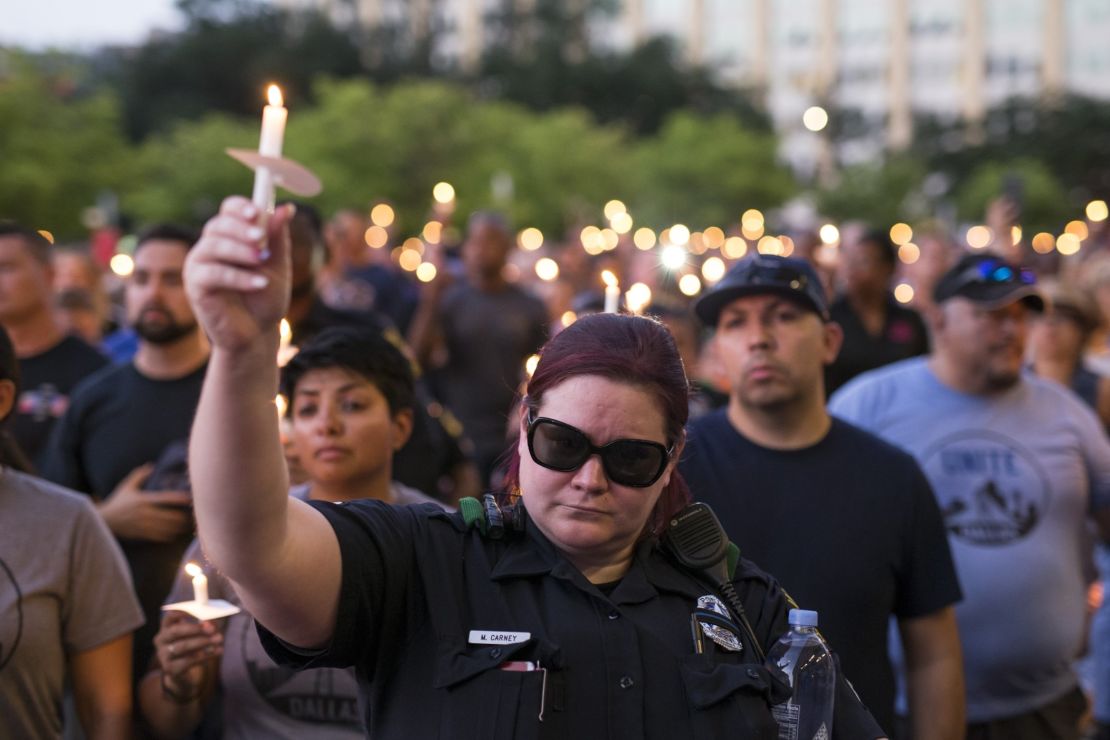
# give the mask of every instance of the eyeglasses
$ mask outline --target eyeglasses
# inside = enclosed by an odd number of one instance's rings
[[[1033,286],[1036,282],[1036,276],[1030,270],[1015,267],[1002,261],[991,259],[986,259],[971,266],[959,275],[959,284],[979,283],[984,284],[996,284],[1019,283]]]
[[[562,472],[576,471],[595,453],[599,455],[606,475],[613,483],[633,487],[646,487],[655,483],[663,474],[674,448],[667,448],[658,442],[633,439],[618,439],[599,447],[593,444],[581,430],[563,422],[544,417],[532,418],[530,414],[527,432],[528,449],[534,462],[543,467]]]

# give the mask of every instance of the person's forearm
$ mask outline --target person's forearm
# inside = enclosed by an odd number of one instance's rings
[[[966,726],[964,688],[961,661],[958,655],[937,659],[907,672],[907,694],[914,740],[958,740],[964,737]]]
[[[97,712],[88,720],[84,728],[86,740],[126,740],[132,737],[131,728],[131,712],[105,712]]]
[[[203,710],[211,694],[208,690],[200,693],[203,694],[183,703],[167,697],[162,687],[162,670],[155,669],[146,674],[139,688],[139,702],[143,717],[147,725],[157,740],[175,740],[189,736],[200,723],[203,716]]]
[[[212,352],[190,441],[190,472],[198,531],[207,558],[227,576],[239,582],[265,573],[283,546],[287,525],[288,474],[280,442],[274,398],[277,392],[277,332],[236,353],[216,348]]]

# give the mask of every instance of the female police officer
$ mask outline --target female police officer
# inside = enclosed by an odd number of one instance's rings
[[[243,198],[228,198],[190,255],[185,277],[193,305],[212,341],[213,351],[192,437],[191,464],[199,535],[210,559],[233,581],[275,659],[298,666],[356,666],[365,703],[369,735],[376,738],[687,737],[776,738],[769,703],[785,698],[781,682],[761,665],[747,632],[737,629],[709,581],[677,564],[656,539],[685,498],[676,468],[686,417],[686,382],[674,344],[665,330],[651,320],[607,315],[579,322],[547,344],[522,406],[520,440],[509,477],[522,503],[502,511],[491,505],[480,517],[446,514],[428,507],[397,508],[376,502],[310,505],[289,498],[273,403],[276,387],[277,325],[288,302],[287,210],[279,210],[262,229],[256,209]],[[773,582],[743,561],[732,579],[759,642],[768,646],[785,627],[786,601]],[[834,735],[842,740],[882,735],[849,689],[841,687]],[[717,630],[704,630],[690,617],[699,608],[720,613]]]

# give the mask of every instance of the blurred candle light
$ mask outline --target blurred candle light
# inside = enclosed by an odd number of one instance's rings
[[[652,293],[650,287],[640,281],[632,285],[625,294],[625,302],[630,312],[636,315],[642,315],[647,306],[651,303]]]
[[[973,249],[982,249],[989,245],[993,238],[993,234],[989,228],[983,225],[978,225],[970,227],[966,234],[967,245]]]
[[[713,256],[707,259],[702,266],[702,275],[708,283],[715,283],[721,279],[725,273],[726,269],[724,262],[718,257]]]
[[[900,246],[909,242],[913,236],[912,228],[906,223],[899,222],[895,224],[890,228],[889,235],[891,240],[895,245]]]
[[[419,281],[426,283],[433,281],[437,274],[437,269],[435,265],[429,262],[423,262],[416,268],[416,276]]]
[[[1013,244],[1021,244],[1023,236],[1023,231],[1021,226],[1016,225],[1011,227],[1011,240]]]
[[[40,229],[36,232],[52,245],[55,244],[55,238],[52,232],[48,230],[44,229]]]
[[[455,199],[456,195],[455,188],[448,182],[440,181],[433,188],[433,198],[438,204],[445,205],[452,203]]]
[[[370,214],[371,222],[375,225],[383,228],[391,226],[395,220],[395,214],[394,210],[389,204],[383,203],[379,203],[372,208]]]
[[[127,277],[131,275],[134,270],[134,262],[131,256],[123,253],[119,253],[112,256],[109,262],[109,266],[113,273],[120,277]]]
[[[1068,256],[1075,254],[1080,250],[1081,244],[1081,240],[1076,234],[1065,232],[1056,239],[1056,248],[1059,253],[1063,255]]]
[[[725,241],[725,235],[723,230],[716,226],[710,226],[705,229],[703,233],[703,239],[705,244],[708,249],[718,249],[722,247]]]
[[[565,328],[574,323],[577,319],[577,314],[571,310],[566,310],[560,318],[561,325]]]
[[[544,239],[544,234],[537,228],[533,227],[529,227],[522,230],[518,236],[518,244],[523,250],[532,251],[538,250],[543,245]]]
[[[820,240],[825,244],[833,244],[838,242],[840,238],[839,228],[831,223],[827,223],[820,227],[819,234]]]
[[[208,580],[203,571],[196,563],[190,562],[185,565],[185,572],[192,578],[192,582],[194,593],[194,601],[199,604],[206,604],[209,598],[208,593]]]
[[[910,303],[914,299],[915,292],[912,286],[907,283],[899,283],[894,290],[894,297],[899,303],[906,304]]]
[[[641,227],[635,231],[633,238],[634,244],[638,249],[646,251],[651,249],[657,244],[657,238],[655,233],[652,229],[645,227]]]
[[[603,270],[601,274],[602,281],[605,283],[605,290],[604,313],[617,313],[619,308],[620,290],[617,277],[611,270]]]
[[[429,243],[434,244],[441,243],[443,227],[441,222],[432,220],[426,223],[422,230],[422,238]]]
[[[672,244],[680,246],[684,246],[689,242],[691,234],[689,228],[683,224],[679,223],[671,226],[669,230],[670,234],[669,237]]]
[[[1047,254],[1052,252],[1055,247],[1055,241],[1052,235],[1047,232],[1039,232],[1032,238],[1031,243],[1033,250],[1039,254]]]
[[[913,264],[917,262],[920,257],[920,249],[914,242],[908,242],[898,247],[898,258],[905,264]]]
[[[686,263],[687,257],[687,252],[683,247],[672,244],[663,248],[660,258],[663,266],[671,270],[676,270],[682,267]]]
[[[630,214],[626,212],[622,212],[614,215],[610,220],[611,228],[618,234],[627,234],[631,229],[633,225],[633,220]]]
[[[548,281],[553,281],[559,276],[559,266],[553,259],[544,257],[537,261],[534,268],[537,275],[541,280]]]
[[[722,248],[722,252],[727,259],[736,260],[743,258],[747,252],[748,247],[747,243],[742,237],[735,236],[727,238]]]
[[[538,354],[533,354],[528,357],[525,362],[525,371],[528,377],[531,378],[537,367],[540,359]]]
[[[1081,241],[1089,237],[1089,231],[1085,222],[1077,220],[1072,220],[1065,227],[1065,232],[1076,236]]]
[[[622,201],[616,199],[612,199],[605,204],[603,211],[606,218],[611,221],[619,214],[627,213],[627,209],[625,205]]]
[[[679,290],[685,295],[691,297],[696,295],[701,291],[702,285],[700,280],[696,275],[690,274],[682,276],[679,281]]]
[[[1087,218],[1092,222],[1101,222],[1110,217],[1110,208],[1105,200],[1094,200],[1087,204],[1085,213]]]

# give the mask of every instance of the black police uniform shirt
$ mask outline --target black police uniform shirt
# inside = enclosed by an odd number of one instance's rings
[[[393,507],[373,500],[340,504],[312,502],[332,524],[342,551],[342,583],[335,631],[330,645],[322,651],[307,651],[284,644],[260,626],[261,641],[276,662],[296,667],[355,666],[369,735],[377,740],[424,738],[765,738],[778,738],[769,707],[770,697],[786,698],[785,686],[757,661],[749,645],[734,654],[707,641],[706,653],[695,654],[690,623],[698,597],[714,592],[649,540],[639,544],[629,571],[608,596],[586,580],[527,519],[521,531],[495,540],[466,525],[462,517],[430,507]],[[775,582],[743,560],[733,581],[761,643],[768,648],[785,629],[788,605]],[[840,682],[833,735],[840,740],[877,738],[883,734],[844,682]]]
[[[722,409],[691,422],[679,468],[695,499],[709,504],[742,554],[770,572],[802,607],[818,611],[821,631],[840,658],[841,667],[881,726],[891,730],[894,713],[895,685],[888,649],[888,629],[891,616],[909,618],[927,615],[960,601],[961,594],[940,512],[928,482],[911,455],[862,430],[835,417],[824,439],[801,450],[774,450],[757,445],[737,432]]]
[[[826,393],[831,396],[833,392],[858,375],[870,370],[908,358],[925,354],[929,351],[928,334],[923,320],[916,311],[900,304],[890,296],[887,300],[884,323],[878,335],[873,335],[866,329],[846,298],[840,297],[830,307],[830,318],[840,325],[844,333],[844,339],[836,360],[825,369]]]

